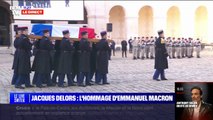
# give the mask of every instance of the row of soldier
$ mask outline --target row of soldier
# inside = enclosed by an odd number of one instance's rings
[[[198,39],[197,40],[193,40],[193,38],[176,38],[178,39],[169,37],[166,40],[166,46],[168,54],[170,59],[174,58],[178,58],[178,59],[186,57],[190,58],[193,57],[194,50],[196,53],[196,57],[199,58],[200,58],[201,46],[201,42],[198,37]],[[154,59],[155,55],[155,45],[156,37],[151,36],[150,38],[148,37],[135,37],[132,39],[131,39],[128,41],[129,45],[129,52],[132,53],[133,53],[133,58],[134,60],[138,59],[142,59],[142,60],[146,58],[149,59]]]
[[[68,86],[72,86],[76,85],[84,87],[88,85],[92,85],[94,84],[92,80],[95,76],[95,84],[101,85],[104,84],[109,84],[107,81],[108,65],[109,53],[109,45],[106,39],[107,32],[105,31],[101,32],[101,39],[98,43],[88,41],[88,34],[85,30],[81,33],[82,37],[79,41],[74,41],[70,39],[70,34],[68,30],[63,31],[63,36],[62,40],[57,40],[53,43],[49,38],[50,34],[49,30],[43,30],[44,35],[41,39],[34,42],[34,58],[32,66],[31,63],[30,58],[32,55],[31,50],[33,45],[27,35],[28,33],[28,27],[21,27],[17,29],[19,35],[16,38],[14,42],[14,46],[16,49],[14,56],[13,66],[14,74],[12,80],[12,85],[15,85],[15,88],[25,89],[23,88],[28,87],[34,87],[32,84],[36,85],[36,87],[42,88],[46,86],[53,86],[66,87],[65,82],[65,75],[67,78],[67,82]],[[35,71],[34,76],[31,85],[30,78],[30,72]],[[25,83],[25,87],[21,86]]]

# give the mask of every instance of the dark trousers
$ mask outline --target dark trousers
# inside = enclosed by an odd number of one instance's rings
[[[16,82],[18,78],[18,75],[15,71],[12,78],[12,80],[11,84],[14,85],[15,85]]]
[[[156,69],[156,70],[153,76],[153,79],[158,79],[159,76],[161,76],[161,79],[165,79],[165,74],[164,69]]]
[[[95,79],[96,79],[96,75],[98,75],[94,72],[90,72],[90,81],[92,81],[94,75],[95,75]]]
[[[75,73],[74,74],[73,72],[72,77],[73,82],[76,77],[76,82],[79,78],[79,74]]]
[[[127,51],[126,50],[122,50],[122,57],[124,57],[124,54],[126,58],[127,56]]]
[[[105,73],[96,72],[96,77],[95,82],[97,83],[101,83],[102,80],[102,82],[104,83],[102,84],[107,83],[107,74]]]
[[[65,75],[67,76],[68,84],[68,85],[72,85],[73,83],[73,79],[71,78],[73,78],[71,73],[66,74],[63,73],[59,75],[59,80],[58,85],[61,86],[63,85],[65,77]]]
[[[115,48],[112,48],[111,53],[112,51],[111,55],[112,53],[114,57],[115,55]]]
[[[34,75],[32,83],[35,84],[36,84],[36,82],[38,78],[38,73],[35,72]]]
[[[59,78],[59,74],[58,73],[54,71],[53,75],[52,76],[52,83],[56,84],[57,82],[57,78]]]
[[[18,74],[18,76],[17,80],[15,84],[15,86],[19,86],[23,84],[24,82],[25,86],[29,86],[30,84],[30,74]]]
[[[50,73],[45,74],[39,73],[37,75],[36,86],[38,86],[42,85],[42,82],[43,84],[45,80],[46,82],[47,85],[51,85],[52,83],[51,76],[50,78]]]
[[[79,79],[77,81],[78,85],[83,84],[84,80],[85,77],[86,79],[86,84],[89,84],[90,82],[90,73],[88,72],[80,72],[79,75]]]
[[[129,53],[132,53],[132,49],[133,49],[132,45],[129,45]]]

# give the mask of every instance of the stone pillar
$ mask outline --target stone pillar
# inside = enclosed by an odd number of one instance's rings
[[[138,23],[138,16],[129,16],[125,18],[126,22],[126,33],[127,37],[126,35],[127,39],[127,40],[131,37],[137,36],[136,37],[138,36],[138,26],[139,28]]]
[[[208,11],[208,33],[207,40],[205,40],[209,43],[213,43],[213,33],[212,35],[213,22],[212,23],[213,19],[213,9],[211,5],[209,5],[207,9]]]
[[[181,32],[180,36],[181,35],[180,37],[184,37],[186,38],[190,37],[194,37],[194,33],[195,19],[195,11],[194,6],[183,6],[185,5],[182,6],[179,8],[181,17]]]
[[[154,25],[153,29],[153,33],[155,33],[152,35],[157,36],[157,31],[161,29],[163,29],[165,33],[165,37],[166,35],[166,29],[167,23],[166,25],[167,21],[167,8],[166,8],[163,6],[155,6],[154,12],[152,13],[154,13],[153,18],[153,27]]]

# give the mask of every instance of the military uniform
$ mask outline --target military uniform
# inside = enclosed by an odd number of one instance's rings
[[[96,82],[95,80],[96,84],[101,84],[101,80],[103,84],[110,84],[107,81],[108,65],[108,54],[109,56],[108,52],[110,48],[106,39],[107,38],[103,38],[106,37],[107,32],[106,31],[102,31],[104,32],[101,32],[102,40],[101,38],[100,42],[97,43],[97,52],[96,67],[96,75],[97,73]]]
[[[132,53],[133,46],[132,45],[132,39],[129,39],[128,43],[129,45],[129,53]]]
[[[63,39],[62,39],[60,47],[61,51],[59,62],[58,73],[60,74],[59,77],[59,81],[58,86],[61,87],[66,87],[63,85],[64,81],[65,75],[67,76],[68,84],[68,86],[72,86],[73,84],[72,74],[73,70],[73,54],[74,48],[72,44],[68,38],[63,37]],[[63,35],[69,34],[69,32],[70,31],[67,30],[63,31]]]
[[[152,60],[155,56],[154,57],[155,53],[155,41],[151,36],[150,49],[150,57]]]
[[[201,47],[201,43],[198,38],[197,41],[195,44],[196,50],[196,54],[197,58],[200,58]]]
[[[177,57],[179,60],[181,57],[181,43],[180,38],[179,40],[176,44]]]
[[[173,58],[172,53],[173,44],[172,40],[169,40],[168,43],[168,54],[170,59]]]
[[[79,60],[79,77],[78,82],[77,80],[79,86],[84,86],[83,80],[84,82],[84,76],[86,79],[86,85],[93,85],[90,82],[90,57],[91,51],[90,42],[85,38],[81,38],[79,46],[80,53]],[[83,32],[81,33],[83,37],[85,35],[88,33],[86,32]]]
[[[80,51],[79,46],[80,42],[79,41],[75,41],[73,44],[74,49],[73,54],[73,67],[72,78],[74,81],[76,77],[76,83],[79,78],[79,73],[78,75],[79,71],[79,63]]]
[[[192,44],[191,39],[187,44],[187,54],[188,58],[191,58],[192,56]]]
[[[159,74],[161,76],[161,80],[168,80],[165,78],[165,74],[164,69],[167,69],[168,67],[168,62],[167,57],[168,55],[165,44],[165,41],[161,35],[163,34],[163,33],[162,29],[161,31],[158,31],[159,37],[156,41],[155,44],[156,48],[155,46],[156,53],[155,54],[155,63],[154,67],[156,70],[153,76],[153,80],[155,80],[159,81],[158,76],[159,78]]]
[[[175,48],[176,43],[173,39],[172,48],[172,58],[176,58],[176,46]]]
[[[35,72],[36,74],[37,72],[37,79],[35,83],[37,87],[43,87],[42,84],[42,83],[46,83],[48,86],[52,86],[51,74],[53,67],[52,69],[53,62],[52,55],[51,57],[51,52],[54,48],[54,47],[50,40],[45,36],[43,36],[39,43],[39,49],[37,54],[34,60],[33,66],[32,68]]]
[[[97,43],[92,43],[92,47],[90,59],[90,82],[92,82],[92,79],[95,74],[96,77],[96,64],[97,50]]]
[[[141,55],[140,56],[142,60],[145,59],[145,47],[146,45],[144,40],[142,40],[140,45],[141,49]]]
[[[15,84],[16,89],[17,88],[19,88],[23,89],[22,84],[25,83],[25,87],[33,87],[30,84],[30,78],[31,68],[31,64],[30,60],[31,54],[32,44],[30,42],[29,38],[24,34],[23,33],[20,37],[19,45],[18,50],[17,62],[16,63],[14,66],[14,70],[17,71],[18,75],[18,78]],[[29,28],[23,27],[22,29],[23,31]]]
[[[54,71],[52,76],[52,80],[53,84],[56,84],[57,82],[57,78],[59,78],[58,68],[59,66],[59,60],[61,51],[60,48],[61,40],[56,40],[55,43],[54,48],[55,52],[53,58],[53,71]]]
[[[14,85],[16,82],[18,78],[18,73],[16,72],[19,72],[15,69],[17,64],[18,64],[18,51],[20,44],[20,37],[16,37],[14,41],[14,46],[16,50],[15,49],[13,62],[12,69],[14,70],[11,84]],[[17,31],[20,31],[21,29],[22,28],[17,28]]]
[[[138,40],[137,42],[136,38],[132,41],[133,49],[133,59],[137,59],[137,55],[138,47]]]
[[[184,46],[186,46],[184,40],[182,38],[181,45],[181,57],[184,58],[185,56],[185,51],[186,47]]]
[[[115,42],[113,40],[110,45],[111,51],[112,52],[111,55],[112,53],[114,57],[115,55]]]
[[[195,45],[194,40],[192,40],[191,43],[191,57],[193,57],[194,49],[194,43]]]
[[[145,50],[146,58],[149,58],[150,46],[150,39],[149,41],[147,36],[145,43],[146,42]]]
[[[124,54],[126,58],[127,56],[127,42],[128,41],[124,40],[121,42],[122,50],[122,57],[124,57]]]
[[[137,46],[138,47],[137,50],[137,59],[141,58],[140,57],[141,48],[140,47],[140,37],[138,37],[138,41]]]

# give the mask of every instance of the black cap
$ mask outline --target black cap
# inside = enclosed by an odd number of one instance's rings
[[[65,30],[62,32],[63,34],[64,35],[69,33],[69,30]]]
[[[165,32],[163,30],[159,30],[158,33],[158,35],[160,35]]]
[[[85,31],[82,31],[81,34],[82,36],[87,34],[89,32]]]
[[[45,33],[50,32],[48,31],[50,30],[46,29],[42,31],[44,32],[42,33]]]
[[[107,32],[106,31],[102,31],[100,34],[102,35],[100,36],[103,36],[107,34]]]

